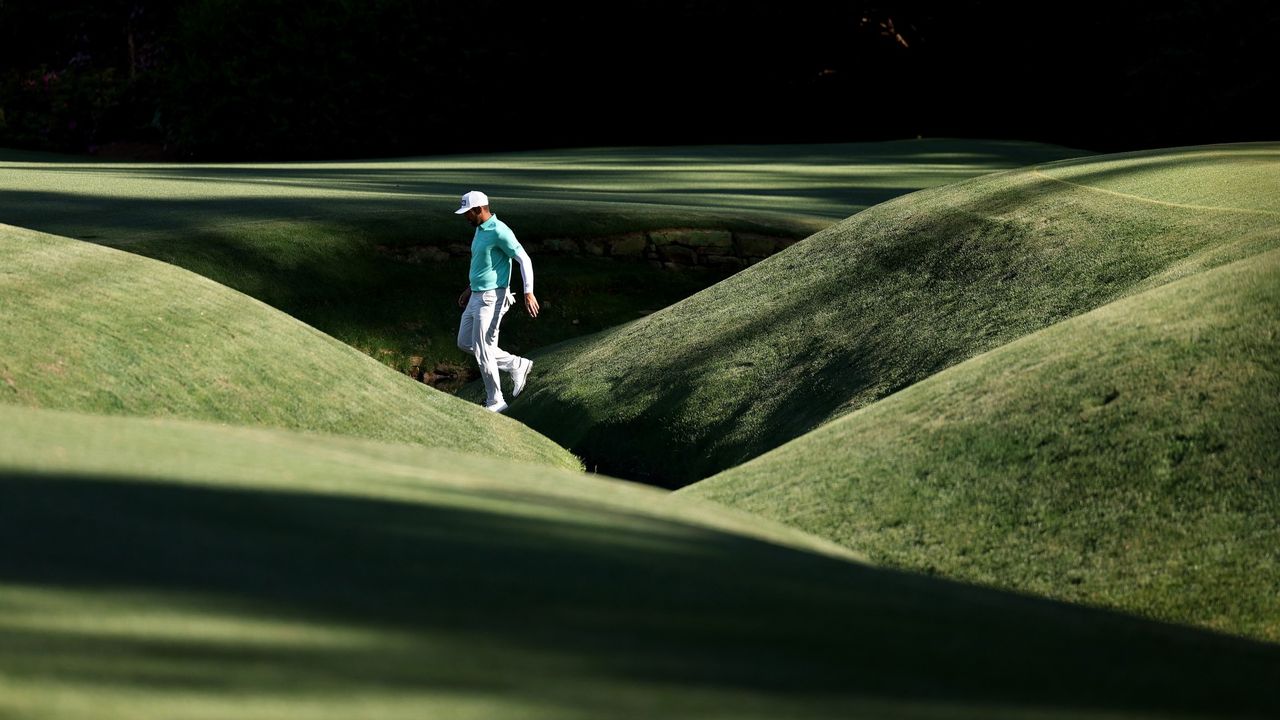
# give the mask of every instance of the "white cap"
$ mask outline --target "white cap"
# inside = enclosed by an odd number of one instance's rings
[[[471,191],[464,194],[461,199],[460,207],[454,214],[462,214],[473,208],[485,206],[489,205],[489,199],[484,193],[477,191]]]

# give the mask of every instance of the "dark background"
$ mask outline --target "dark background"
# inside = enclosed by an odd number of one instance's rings
[[[704,2],[440,2],[400,0],[105,0],[0,0],[0,146],[178,159],[338,158],[597,145],[851,141],[934,136],[1039,140],[1100,151],[1278,138],[1276,116],[1263,108],[1276,92],[1276,40],[1280,35],[1280,5],[1263,2],[1180,2],[968,3],[711,0]]]

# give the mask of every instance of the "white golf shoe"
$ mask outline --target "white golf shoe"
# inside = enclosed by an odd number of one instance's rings
[[[509,406],[504,400],[500,400],[492,404],[488,404],[484,406],[486,410],[496,413],[501,413],[507,410]]]
[[[513,370],[511,374],[513,382],[512,396],[516,397],[522,392],[525,386],[530,372],[533,366],[533,361],[528,359],[524,359],[523,363]]]

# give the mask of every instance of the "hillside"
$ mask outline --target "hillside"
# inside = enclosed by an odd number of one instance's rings
[[[576,459],[550,441],[518,423],[432,389],[396,373],[334,339],[258,301],[180,268],[99,245],[0,225],[0,355],[0,403],[116,415],[176,417],[334,433],[476,452],[570,468],[579,466]]]
[[[577,473],[402,445],[165,419],[112,418],[0,405],[0,545],[20,550],[0,555],[0,715],[36,718],[569,718],[1092,717],[1147,716],[1262,717],[1280,713],[1273,680],[1280,671],[1280,648],[871,567],[812,537],[712,506]]]
[[[967,361],[740,466],[689,487],[683,492],[782,521],[868,554],[877,563],[1081,603],[1118,608],[1161,619],[1280,642],[1280,444],[1280,250],[1274,250],[1119,301]]]
[[[511,414],[583,456],[589,468],[674,487],[687,484],[734,466],[978,354],[1126,296],[1280,245],[1280,145],[1263,143],[1153,151],[1060,162],[994,174],[897,198],[862,212],[682,302],[630,324],[549,349],[540,356],[530,389],[513,404]]]

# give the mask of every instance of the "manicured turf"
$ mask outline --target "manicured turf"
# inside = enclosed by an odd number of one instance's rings
[[[697,479],[841,418],[772,454],[676,496],[577,472],[576,458],[522,426],[411,382],[330,337],[248,297],[169,265],[91,244],[0,225],[0,547],[0,674],[0,716],[65,718],[1131,717],[1280,715],[1280,647],[1277,640],[1277,391],[1276,312],[1280,273],[1280,144],[1161,151],[1042,165],[887,201],[671,309],[544,354],[514,413],[588,453],[593,465],[655,480]],[[463,261],[406,267],[376,253],[377,246],[467,238],[451,211],[461,189],[488,189],[524,236],[609,233],[681,225],[802,234],[893,195],[994,169],[1067,156],[1042,146],[928,142],[859,146],[587,151],[391,162],[254,166],[126,166],[13,156],[0,163],[0,219],[63,232],[182,265],[283,308],[382,359],[451,344]],[[513,336],[531,344],[650,311],[704,281],[582,259],[546,263],[540,281],[551,331]],[[958,578],[1252,636],[1244,639],[955,582]],[[700,494],[818,532],[819,536],[700,500]]]
[[[258,301],[180,268],[93,244],[0,225],[0,375],[0,403],[121,415],[180,417],[337,433],[478,452],[571,468],[580,467],[575,458],[550,441],[518,423],[422,385],[379,364],[351,348]]]
[[[1115,607],[1167,620],[1280,641],[1280,339],[1280,249],[1133,296],[979,356],[684,491],[785,522],[871,555],[879,563],[1083,603]]]
[[[708,227],[751,231],[799,239],[866,207],[904,193],[997,170],[1083,154],[1055,146],[997,141],[922,140],[865,144],[591,149],[399,160],[251,165],[181,165],[96,162],[7,151],[0,155],[0,222],[105,244],[182,266],[260,299],[393,366],[404,369],[412,356],[422,357],[427,366],[468,360],[454,347],[457,313],[453,301],[466,282],[467,258],[408,265],[376,250],[380,246],[469,243],[471,229],[453,213],[462,191],[482,188],[492,197],[494,209],[524,240],[601,236],[657,228]],[[674,273],[591,258],[561,258],[535,256],[545,313],[536,324],[513,318],[503,330],[511,350],[524,351],[612,326],[669,305],[724,277],[724,273]]]
[[[552,348],[540,356],[530,388],[513,405],[511,414],[584,456],[589,468],[672,486],[687,484],[740,463],[973,356],[1125,296],[1280,245],[1280,144],[1244,144],[1156,151],[1063,162],[987,176],[902,197],[872,208],[676,305],[631,324]]]
[[[406,446],[160,419],[108,418],[0,405],[0,545],[14,550],[0,554],[0,715],[42,718],[498,718],[1167,717],[1175,715],[1262,717],[1280,714],[1280,648],[869,567],[794,531],[651,490],[557,470]]]

